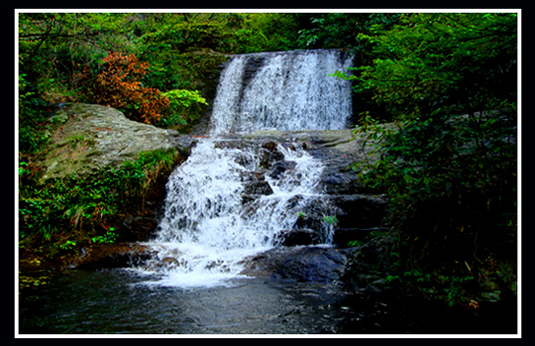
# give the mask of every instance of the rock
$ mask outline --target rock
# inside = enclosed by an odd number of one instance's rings
[[[332,282],[339,279],[342,273],[347,257],[334,248],[310,247],[306,247],[299,251],[289,254],[278,266],[274,273],[275,275],[285,279],[292,279],[301,282],[322,282],[320,283]]]
[[[275,142],[271,141],[270,141],[263,144],[262,143],[262,147],[272,152],[277,148],[277,144]]]
[[[266,149],[266,162],[279,162],[282,157],[272,157],[268,155],[282,155],[276,149],[275,143],[295,143],[308,151],[313,157],[322,161],[324,168],[322,175],[325,193],[334,195],[347,194],[355,194],[360,187],[356,180],[359,172],[347,167],[354,163],[369,160],[372,164],[377,158],[371,154],[374,142],[370,141],[365,142],[365,135],[361,134],[354,137],[350,128],[342,130],[314,131],[289,131],[263,130],[241,135],[242,139],[262,140],[266,143],[262,146],[267,149],[274,149],[272,153]],[[277,177],[289,168],[282,165],[276,166],[263,165],[263,167],[272,168],[270,174]]]
[[[320,234],[309,229],[293,229],[291,230],[284,230],[279,233],[276,237],[278,243],[283,246],[290,246],[313,245],[322,244],[322,238]]]
[[[124,161],[136,159],[141,152],[157,150],[186,149],[192,144],[188,136],[179,135],[176,131],[158,128],[154,126],[133,121],[128,119],[118,110],[105,106],[86,104],[67,104],[50,120],[59,126],[51,137],[46,149],[46,154],[42,162],[44,172],[41,182],[54,178],[65,178],[73,174],[82,175],[108,167],[119,167]]]
[[[270,177],[273,179],[280,179],[280,178],[287,170],[294,169],[296,166],[296,162],[290,161],[277,161],[272,165],[271,170],[268,175]]]
[[[273,194],[273,191],[271,187],[267,181],[261,180],[257,180],[259,181],[252,181],[248,182],[245,184],[243,194],[248,195],[269,195]]]
[[[359,195],[338,195],[332,196],[332,202],[336,205],[339,210],[337,216],[338,222],[337,227],[343,229],[352,229],[361,228],[380,227],[387,212],[387,202],[385,196],[380,196],[357,194]]]
[[[276,248],[257,255],[247,260],[247,267],[241,274],[288,280],[299,282],[320,283],[334,283],[339,281],[345,272],[345,268],[349,254],[356,249],[348,249],[340,250],[333,247],[319,246],[308,246],[306,247],[290,247]]]
[[[147,246],[135,243],[116,243],[112,244],[94,244],[84,248],[81,251],[81,255],[72,262],[69,266],[72,269],[104,269],[130,266],[134,264],[139,264],[151,258],[151,249]]]
[[[127,215],[120,225],[118,225],[118,232],[121,236],[122,241],[135,241],[141,239],[147,239],[153,232],[157,226],[157,222],[154,217],[137,216]]]

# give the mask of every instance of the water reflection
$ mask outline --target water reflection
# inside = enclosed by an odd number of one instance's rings
[[[324,287],[311,287],[293,295],[281,284],[271,284],[259,279],[242,279],[235,282],[233,287],[223,287],[184,289],[179,288],[150,286],[143,284],[142,279],[122,270],[101,271],[73,271],[55,279],[51,284],[33,292],[21,300],[19,317],[20,333],[44,334],[83,333],[182,333],[190,334],[209,333],[255,334],[260,333],[276,334],[317,333],[335,328],[337,323],[326,309],[341,298]]]
[[[127,270],[117,269],[100,271],[71,271],[54,278],[50,284],[36,289],[22,291],[19,302],[19,334],[103,334],[108,333],[163,334],[330,334],[335,333],[360,335],[365,334],[404,334],[408,333],[471,334],[481,333],[494,334],[516,333],[516,304],[482,309],[480,316],[476,317],[445,309],[436,305],[423,304],[421,300],[412,300],[387,294],[349,294],[333,284],[309,284],[257,278],[236,279],[231,287],[194,288],[187,289],[146,285],[147,278],[138,276]]]

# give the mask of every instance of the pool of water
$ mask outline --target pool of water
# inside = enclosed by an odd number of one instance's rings
[[[349,294],[336,285],[328,284],[308,284],[256,278],[235,279],[229,287],[194,288],[188,289],[147,285],[147,278],[123,269],[93,271],[73,270],[55,277],[48,285],[22,292],[19,301],[19,334],[106,334],[110,333],[159,334],[361,334],[451,333],[515,333],[510,316],[497,314],[486,319],[459,319],[456,315],[426,306],[418,306],[384,294]]]
[[[276,334],[333,333],[342,332],[344,320],[351,308],[344,305],[346,295],[334,286],[328,285],[287,283],[254,278],[235,280],[230,287],[195,288],[189,289],[156,286],[143,284],[148,278],[135,275],[125,270],[104,270],[100,271],[72,271],[57,277],[48,285],[25,294],[20,301],[19,320],[19,330],[21,334],[108,333],[162,333],[185,334],[213,333],[220,334]]]

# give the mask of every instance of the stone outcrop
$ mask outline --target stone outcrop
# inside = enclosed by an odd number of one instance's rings
[[[357,179],[358,172],[350,168],[353,163],[367,161],[373,162],[376,158],[372,153],[373,143],[364,143],[364,135],[354,136],[351,129],[344,130],[312,131],[289,131],[263,130],[244,135],[241,139],[263,141],[262,147],[270,149],[269,155],[266,155],[265,166],[272,169],[265,173],[275,178],[280,172],[290,168],[291,163],[283,161],[283,157],[276,155],[276,143],[290,142],[302,146],[315,158],[321,161],[324,166],[322,177],[322,188],[335,211],[336,222],[334,226],[333,243],[339,247],[347,247],[349,241],[357,240],[361,241],[369,234],[380,229],[387,212],[387,202],[385,196],[363,193]],[[299,219],[293,231],[281,234],[282,244],[311,245],[316,244],[316,237],[312,234],[300,232],[297,230],[314,229],[313,224],[323,221],[314,219],[314,215],[320,215],[322,210],[317,208],[307,213],[305,217]]]
[[[119,243],[117,244],[92,244],[81,249],[81,255],[76,258],[70,263],[68,263],[68,267],[72,269],[103,269],[121,267],[125,267],[134,265],[138,265],[151,258],[151,252],[154,252],[150,247],[136,243]]]
[[[242,274],[252,276],[286,280],[297,282],[336,283],[343,278],[345,272],[346,264],[351,253],[355,252],[357,249],[345,249],[341,250],[333,247],[317,246],[299,246],[291,248],[276,248],[257,255],[252,258],[247,259],[247,265]]]
[[[256,140],[263,144],[257,144],[270,151],[265,155],[264,167],[268,169],[262,173],[274,177],[280,172],[291,168],[291,163],[284,162],[282,156],[277,154],[276,143],[292,143],[303,147],[324,165],[322,183],[325,196],[299,217],[293,229],[283,230],[276,237],[279,247],[257,255],[248,260],[244,274],[249,275],[301,282],[335,283],[344,282],[354,289],[376,290],[388,267],[386,252],[390,243],[382,237],[369,241],[376,235],[387,230],[383,226],[387,210],[387,201],[385,196],[366,193],[360,188],[357,179],[358,172],[348,168],[353,162],[376,159],[370,153],[372,148],[370,144],[364,145],[364,136],[354,137],[350,130],[322,131],[298,131],[286,132],[268,130],[254,132],[243,136],[242,140]],[[321,224],[325,222],[322,216],[323,209],[326,204],[330,205],[336,218],[333,222],[333,247],[323,246],[324,240],[319,232]],[[347,247],[350,241],[356,241],[364,246]],[[255,177],[253,187],[260,185]]]
[[[58,125],[51,137],[46,149],[46,154],[42,161],[44,172],[41,183],[48,179],[69,177],[73,174],[82,175],[108,167],[117,167],[127,160],[135,160],[140,152],[158,150],[168,150],[176,148],[186,148],[192,143],[188,136],[180,135],[175,131],[158,128],[154,126],[133,121],[126,118],[124,114],[113,108],[98,105],[86,104],[66,104],[49,120]]]

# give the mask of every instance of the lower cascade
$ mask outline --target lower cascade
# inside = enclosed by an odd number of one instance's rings
[[[315,234],[319,244],[332,244],[332,225],[328,222],[301,222],[303,214],[314,213],[320,219],[331,216],[332,206],[321,187],[322,162],[312,157],[301,145],[290,140],[284,143],[257,140],[233,139],[232,134],[271,129],[286,131],[344,129],[351,114],[351,96],[349,83],[328,75],[336,70],[344,70],[350,66],[350,59],[338,50],[306,50],[290,52],[246,54],[231,57],[221,74],[211,120],[210,136],[199,139],[187,160],[173,172],[168,181],[164,215],[158,227],[154,240],[149,243],[157,253],[152,259],[134,270],[151,276],[149,284],[184,287],[232,285],[232,279],[246,277],[242,274],[248,258],[281,245],[284,233],[299,229]]]

